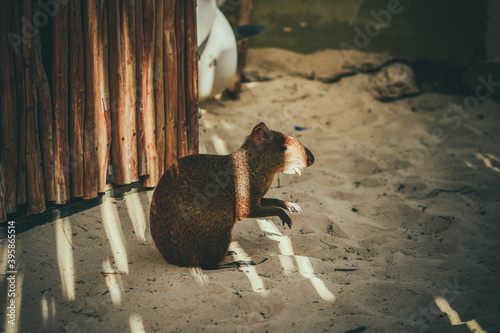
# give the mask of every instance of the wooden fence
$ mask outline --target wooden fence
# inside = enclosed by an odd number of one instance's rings
[[[0,110],[1,117],[0,188],[0,222],[5,221],[10,213],[25,210],[29,215],[44,212],[48,206],[65,204],[73,198],[93,199],[104,191],[112,173],[112,183],[123,185],[142,180],[146,187],[154,187],[165,170],[180,157],[198,152],[198,123],[196,13],[194,0],[7,0],[0,12]]]

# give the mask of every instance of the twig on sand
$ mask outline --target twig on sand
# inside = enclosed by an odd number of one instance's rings
[[[355,268],[351,268],[353,269],[347,268],[335,268],[334,271],[347,272],[356,271],[359,269]]]
[[[336,248],[339,246],[329,244],[325,242],[320,239],[320,242],[332,248]]]
[[[78,311],[73,310],[70,312],[77,314],[79,314],[94,318],[100,317],[99,316],[99,315],[95,313],[88,313],[84,312],[81,310],[76,310]]]

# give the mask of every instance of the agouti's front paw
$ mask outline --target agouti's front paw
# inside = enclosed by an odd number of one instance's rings
[[[285,205],[286,209],[292,213],[302,213],[302,210],[300,206],[299,205],[295,203],[285,202]]]

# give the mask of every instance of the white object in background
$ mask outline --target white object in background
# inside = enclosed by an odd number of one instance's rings
[[[198,0],[197,11],[197,22],[198,44],[200,56],[198,63],[198,82],[199,100],[205,100],[221,92],[230,85],[236,72],[237,62],[237,45],[234,33],[229,23],[224,15],[219,9],[216,4],[216,0]]]
[[[196,13],[197,15],[197,30],[198,46],[207,38],[209,34],[213,24],[215,17],[216,7],[215,0],[198,0],[197,3]]]

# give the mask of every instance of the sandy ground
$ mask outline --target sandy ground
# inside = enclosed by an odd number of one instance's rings
[[[172,266],[164,262],[152,243],[148,225],[151,192],[132,193],[116,198],[106,198],[102,205],[35,228],[17,236],[17,326],[6,324],[3,314],[0,323],[6,331],[33,332],[161,332],[178,331],[237,332],[364,332],[500,332],[499,224],[500,220],[500,104],[487,99],[469,116],[448,111],[463,103],[465,96],[449,96],[430,93],[386,103],[373,100],[365,89],[369,77],[366,73],[350,76],[330,85],[280,72],[272,81],[245,83],[240,101],[210,101],[202,105],[207,111],[200,121],[201,152],[220,153],[237,149],[256,123],[263,121],[271,128],[292,135],[310,148],[317,161],[300,176],[279,175],[267,196],[300,203],[304,214],[293,214],[293,229],[284,229],[277,218],[241,221],[233,228],[233,247],[238,259],[249,257],[258,265],[246,268],[203,271]],[[7,272],[7,241],[0,241],[1,273]],[[7,281],[1,279],[1,314],[6,307]],[[306,127],[298,132],[295,126]]]

